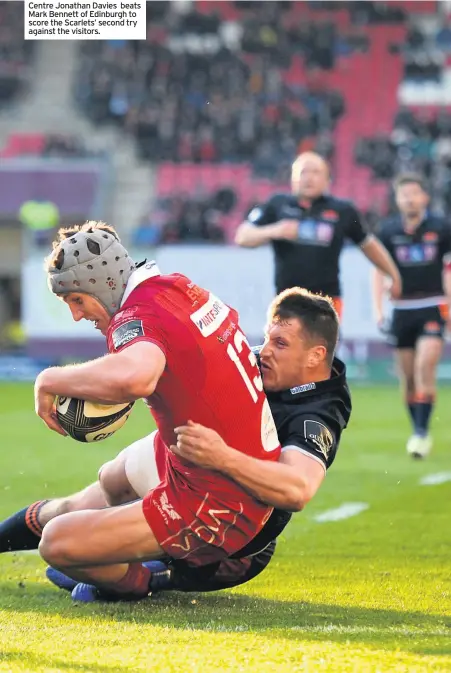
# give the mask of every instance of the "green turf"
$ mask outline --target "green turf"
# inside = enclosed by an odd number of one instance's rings
[[[434,486],[418,486],[421,475],[451,470],[450,413],[451,389],[442,389],[434,420],[435,449],[428,462],[414,463],[404,454],[408,425],[395,388],[354,389],[354,418],[344,437],[339,455],[318,496],[303,513],[295,516],[279,545],[277,555],[268,570],[246,587],[211,595],[169,593],[141,604],[120,606],[76,605],[44,580],[41,560],[31,555],[6,555],[0,558],[0,671],[133,673],[138,672],[288,671],[323,672],[410,672],[451,671],[451,483]],[[67,494],[93,480],[100,464],[128,442],[150,430],[145,407],[136,408],[126,426],[110,440],[94,446],[84,446],[50,433],[32,413],[32,389],[25,385],[1,386],[0,518],[38,498]],[[313,515],[346,502],[368,502],[370,508],[356,517],[333,523],[315,523]]]

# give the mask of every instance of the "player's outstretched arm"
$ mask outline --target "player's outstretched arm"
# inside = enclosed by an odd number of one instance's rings
[[[396,299],[400,297],[402,292],[402,283],[399,271],[389,253],[382,243],[374,236],[371,235],[366,237],[361,246],[362,251],[369,260],[379,271],[388,276],[391,280],[390,295],[392,299]]]
[[[165,367],[166,359],[159,347],[152,343],[142,341],[130,345],[119,352],[81,364],[62,367],[52,367],[41,372],[35,381],[35,410],[51,429],[59,431],[52,416],[54,398],[58,395],[83,399],[102,404],[116,404],[134,401],[152,394]]]
[[[258,499],[277,508],[295,512],[301,511],[317,491],[325,475],[325,468],[317,461],[297,450],[285,450],[281,455],[279,462],[263,461],[244,454],[227,445],[217,432],[198,424],[189,421],[188,425],[175,429],[177,436],[177,446],[171,446],[171,450],[181,457],[192,462],[200,467],[217,470],[237,482]]]
[[[382,324],[384,316],[384,297],[386,293],[386,290],[384,286],[384,276],[379,270],[375,268],[372,274],[372,285],[373,305],[373,309],[377,324],[380,325]]]
[[[273,224],[259,227],[245,220],[237,229],[234,238],[236,244],[242,247],[247,247],[252,248],[261,246],[273,240],[281,239],[290,240],[295,240],[298,235],[298,221],[285,219]]]
[[[448,319],[448,330],[450,329],[451,323],[451,253],[448,253],[443,260],[443,266],[442,279],[444,292],[449,309],[450,316]]]

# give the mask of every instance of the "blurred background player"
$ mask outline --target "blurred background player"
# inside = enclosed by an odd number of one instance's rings
[[[308,152],[300,155],[293,164],[291,177],[292,195],[276,194],[265,203],[252,209],[247,218],[237,229],[235,240],[238,245],[245,247],[256,247],[271,242],[275,259],[275,283],[277,293],[293,286],[305,287],[313,292],[331,296],[340,318],[342,311],[341,289],[339,274],[339,259],[346,239],[353,241],[371,262],[391,278],[390,290],[393,297],[400,297],[401,287],[399,274],[390,256],[378,240],[364,230],[359,213],[351,203],[329,195],[330,173],[328,163],[316,153]]]
[[[391,320],[389,342],[394,348],[405,401],[411,420],[413,432],[407,443],[407,450],[413,457],[424,458],[432,449],[432,439],[429,433],[429,426],[436,395],[436,372],[443,348],[444,333],[449,319],[449,305],[451,301],[451,229],[448,221],[442,217],[435,215],[428,210],[429,198],[424,179],[416,174],[399,175],[394,184],[395,198],[400,213],[381,223],[379,237],[392,255],[401,274],[403,291],[400,298],[392,301],[393,313]],[[384,309],[383,300],[386,289],[384,276],[377,270],[374,275],[374,301],[376,316],[379,325],[384,326]]]

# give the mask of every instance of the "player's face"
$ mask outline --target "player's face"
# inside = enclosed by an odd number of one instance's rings
[[[111,317],[101,303],[91,296],[81,293],[74,292],[63,296],[63,299],[70,309],[73,320],[78,322],[83,319],[93,322],[95,326],[102,334],[106,336]]]
[[[321,158],[317,157],[313,157],[304,160],[293,167],[292,184],[292,189],[294,194],[302,199],[315,199],[322,195],[327,189],[329,181],[329,174],[327,166]]]
[[[274,392],[284,390],[310,382],[309,375],[309,358],[312,350],[311,345],[306,343],[302,336],[301,326],[298,320],[294,318],[271,324],[268,329],[263,347],[260,353],[261,370],[265,390]]]
[[[417,183],[406,183],[398,187],[396,191],[396,202],[399,209],[402,214],[408,217],[414,217],[420,215],[427,207],[429,200],[428,194]]]

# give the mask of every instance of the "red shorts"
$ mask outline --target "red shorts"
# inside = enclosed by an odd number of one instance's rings
[[[261,530],[273,510],[239,491],[241,500],[237,500],[235,492],[229,501],[222,493],[219,497],[214,491],[214,484],[208,484],[191,476],[189,482],[180,474],[172,469],[170,464],[166,459],[168,451],[158,432],[155,438],[155,455],[158,472],[163,481],[143,498],[143,513],[158,542],[168,556],[173,558],[185,559],[193,565],[203,565],[225,559],[245,546]]]

